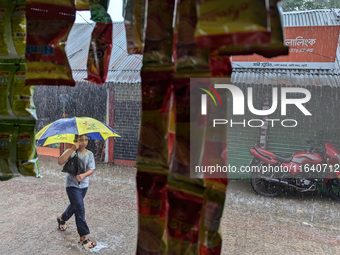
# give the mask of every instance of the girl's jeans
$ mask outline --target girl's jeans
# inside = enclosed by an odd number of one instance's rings
[[[75,215],[75,219],[78,232],[80,236],[88,235],[90,232],[85,219],[85,212],[84,201],[83,201],[86,194],[88,188],[78,189],[80,188],[72,187],[67,187],[66,190],[67,193],[70,201],[70,204],[62,215],[62,220],[67,221],[71,218],[74,213]]]

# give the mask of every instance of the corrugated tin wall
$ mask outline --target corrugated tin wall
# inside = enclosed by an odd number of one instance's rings
[[[141,96],[140,87],[139,83],[128,84],[120,83],[114,85],[114,128],[122,137],[115,139],[114,148],[114,159],[132,160],[132,161],[136,160],[138,134],[140,122]],[[125,89],[128,87],[130,89]]]
[[[107,83],[111,83],[111,85],[115,83],[140,83],[140,70],[142,66],[142,56],[137,54],[133,55],[128,55],[126,48],[126,39],[124,23],[122,22],[115,22],[113,25],[113,45],[110,62],[109,71],[107,79]],[[72,29],[69,35],[66,47],[66,51],[68,56],[70,65],[73,73],[73,77],[76,82],[87,82],[84,80],[87,76],[87,59],[91,37],[91,34],[95,24],[80,24],[78,23],[73,25]]]
[[[339,25],[340,19],[340,9],[322,9],[318,10],[299,11],[287,12],[283,12],[282,17],[282,22],[284,27],[297,26],[322,26]]]

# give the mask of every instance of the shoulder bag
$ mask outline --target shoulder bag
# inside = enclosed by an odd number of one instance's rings
[[[76,150],[76,153],[74,157],[68,159],[68,160],[63,167],[62,172],[65,172],[75,176],[80,174],[81,172],[81,170],[79,164],[78,157],[78,153]]]

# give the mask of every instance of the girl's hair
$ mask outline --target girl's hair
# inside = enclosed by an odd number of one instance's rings
[[[79,135],[75,134],[75,139],[77,142],[78,138],[81,138],[79,137],[84,136],[88,137],[88,135],[87,134]]]

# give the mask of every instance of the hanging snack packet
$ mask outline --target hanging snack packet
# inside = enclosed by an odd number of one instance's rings
[[[127,4],[128,0],[123,0],[122,3],[122,15],[125,19],[126,8],[127,10]]]
[[[173,30],[172,26],[173,20],[174,0],[148,0],[147,8],[147,24],[145,34],[143,65],[143,70],[172,70],[173,68],[172,60],[173,40]]]
[[[230,56],[226,55],[221,55],[218,50],[211,50],[210,53],[210,62],[211,76],[214,77],[231,77],[232,69],[231,61],[230,60]]]
[[[33,96],[35,88],[35,86],[25,86],[25,64],[20,64],[20,69],[15,72],[12,85],[10,91],[10,100],[11,108],[14,114],[18,117],[32,117],[37,119],[36,112],[33,100]]]
[[[39,176],[39,172],[38,159],[35,144],[35,128],[36,120],[23,121],[23,120],[19,122],[19,127],[20,127],[17,139],[17,163],[20,174],[26,176]]]
[[[173,149],[173,154],[171,158],[171,167],[170,172],[180,174],[186,176],[190,176],[190,78],[175,78],[171,81],[174,87],[176,110],[175,137],[175,141]],[[199,138],[196,139],[199,140]]]
[[[256,53],[268,58],[277,56],[282,55],[288,55],[289,51],[289,50],[288,46],[284,45],[284,38],[282,25],[281,20],[281,15],[278,6],[278,2],[279,4],[280,0],[269,0],[269,5],[268,14],[270,18],[270,31],[271,29],[270,38],[270,42],[269,44],[257,45],[255,46],[256,50]]]
[[[175,139],[175,134],[176,112],[176,107],[174,101],[174,96],[172,91],[171,90],[170,107],[169,105],[170,111],[169,116],[168,135],[168,151],[169,159],[171,158],[172,150],[173,152],[173,147]]]
[[[27,31],[26,58],[26,85],[63,85],[74,86],[75,84],[65,51],[65,46],[68,35],[75,19],[75,8],[74,1],[70,0],[48,1],[50,0],[27,0],[26,5]]]
[[[7,118],[10,116],[14,116],[10,106],[10,97],[9,99],[10,88],[13,81],[13,78],[15,71],[19,68],[12,63],[0,63],[0,118],[6,116]]]
[[[225,201],[228,179],[218,179],[210,180],[204,179],[205,187],[203,198],[203,203],[202,214],[200,222],[199,236],[200,244],[200,255],[221,254],[222,244],[222,237],[220,231],[220,225],[221,219],[223,215],[223,210]]]
[[[88,78],[86,80],[100,84],[105,83],[107,77],[109,66],[112,48],[112,23],[97,23],[92,33],[87,65]]]
[[[201,114],[199,107],[191,107],[191,105],[199,105],[201,102],[201,92],[200,88],[205,86],[206,81],[210,79],[206,78],[181,78],[182,73],[176,73],[172,81],[174,89],[176,109],[175,140],[170,167],[171,165],[170,172],[193,178],[203,178],[203,174],[199,172],[191,171],[193,165],[201,165],[202,157],[202,152],[204,144],[206,124]]]
[[[168,254],[199,254],[199,225],[202,209],[204,188],[202,180],[192,179],[169,173],[168,178],[168,204],[169,204],[167,216],[168,216],[167,232],[168,250]],[[202,183],[199,186],[199,181]]]
[[[134,26],[136,26],[136,29],[138,34],[138,38],[141,42],[143,44],[145,40],[144,31],[145,33],[145,16],[146,0],[135,0],[134,3],[134,17],[133,15]],[[141,53],[143,50],[143,45],[141,45]]]
[[[166,243],[163,236],[166,231],[166,221],[167,199],[167,174],[164,170],[163,173],[153,173],[147,172],[148,168],[139,167],[136,177],[138,205],[138,232],[137,249],[136,254],[166,254]]]
[[[135,2],[138,3],[138,0],[127,0],[126,7],[124,15],[124,24],[126,33],[127,47],[127,52],[130,54],[140,54],[142,53],[142,49],[143,47],[142,42],[139,36],[138,29],[136,23],[135,16]]]
[[[203,145],[204,140],[204,136],[198,136],[194,138],[197,147],[192,148],[190,142],[192,139],[191,134],[190,111],[190,97],[192,92],[190,86],[190,78],[179,78],[177,77],[171,80],[174,88],[176,111],[175,140],[168,177],[168,204],[169,202],[167,232],[168,248],[169,254],[199,254],[199,221],[201,216],[203,200],[202,199],[204,192],[204,185],[202,175],[190,173],[190,166],[193,156],[194,150],[199,150],[198,147]],[[178,73],[175,75],[182,75]]]
[[[0,57],[1,59],[6,58],[16,58],[17,56],[13,43],[11,31],[11,15],[15,5],[15,2],[8,0],[3,0],[1,1],[0,2]]]
[[[200,254],[204,255],[213,254],[220,254],[222,246],[222,240],[220,232],[220,223],[222,216],[225,199],[225,195],[228,183],[227,172],[220,172],[216,171],[216,173],[206,172],[204,182],[205,186],[203,207],[200,228]],[[226,140],[227,134],[227,127],[217,127],[213,128],[208,125],[205,135],[205,141],[202,165],[207,167],[213,165],[219,165],[223,166],[227,163],[223,157],[223,153],[227,148]],[[216,118],[220,115],[227,119],[227,109],[224,107],[223,109],[216,107],[209,107],[209,117]],[[222,102],[227,102],[227,93],[217,90]],[[219,79],[216,81],[229,84],[228,79],[223,80]],[[212,78],[211,87],[216,83]]]
[[[16,5],[12,13],[11,21],[12,35],[14,46],[17,54],[19,58],[24,58],[25,54],[26,36],[26,25],[25,4],[25,0],[19,0]]]
[[[76,0],[76,9],[79,11],[86,11],[90,10],[89,4],[89,0]]]
[[[168,165],[168,140],[167,136],[168,132],[171,91],[171,84],[172,72],[163,72],[141,71],[142,83],[142,102],[141,125],[139,135],[137,161],[137,174],[136,178],[138,197],[138,231],[137,254],[166,254],[166,241],[163,236],[166,232],[167,220],[166,216],[167,208],[167,191],[166,187],[167,183]]]
[[[138,51],[138,44],[142,42],[135,42],[137,33],[136,28],[133,24],[134,1],[135,0],[126,0],[125,7],[123,13],[125,30],[126,32],[127,50],[129,54],[134,54],[134,51]]]
[[[110,15],[107,13],[109,2],[109,0],[89,0],[90,11],[91,15],[91,20],[97,23],[101,23],[112,22],[111,19]]]
[[[142,101],[141,124],[139,134],[137,161],[137,166],[144,166],[168,169],[168,141],[167,137],[169,120],[169,106],[168,102],[172,76],[172,72],[163,72],[141,71],[142,85]]]
[[[19,126],[14,124],[14,122],[10,120],[0,120],[0,181],[4,181],[16,176],[20,176],[16,163],[16,157],[17,147],[16,149],[17,135],[19,130]]]
[[[109,67],[110,60],[112,48],[112,23],[110,15],[107,12],[108,5],[108,1],[103,0],[101,1],[90,0],[91,20],[95,21],[96,25],[92,33],[91,38],[90,47],[88,56],[87,67],[88,76],[86,80],[100,84],[105,83]]]
[[[257,44],[267,44],[270,40],[270,33],[268,29],[267,15],[266,11],[265,0],[251,0],[235,1],[214,0],[210,1],[197,1],[198,21],[195,32],[196,41],[199,47],[207,47],[215,50],[219,50],[227,55],[244,54],[251,54],[253,46]]]
[[[3,56],[8,54],[9,52],[6,40],[6,27],[8,22],[6,22],[5,17],[9,15],[8,14],[9,11],[4,4],[6,3],[4,2],[0,2],[0,56]],[[7,1],[6,4],[7,6]]]
[[[194,35],[196,25],[197,21],[196,4],[196,0],[180,0],[177,4],[176,16],[176,20],[174,32],[177,35],[174,35],[176,45],[175,49],[176,55],[176,74],[177,78],[181,73],[181,77],[187,76],[188,77],[198,76],[200,77],[209,76],[209,49],[201,49],[196,46]]]

